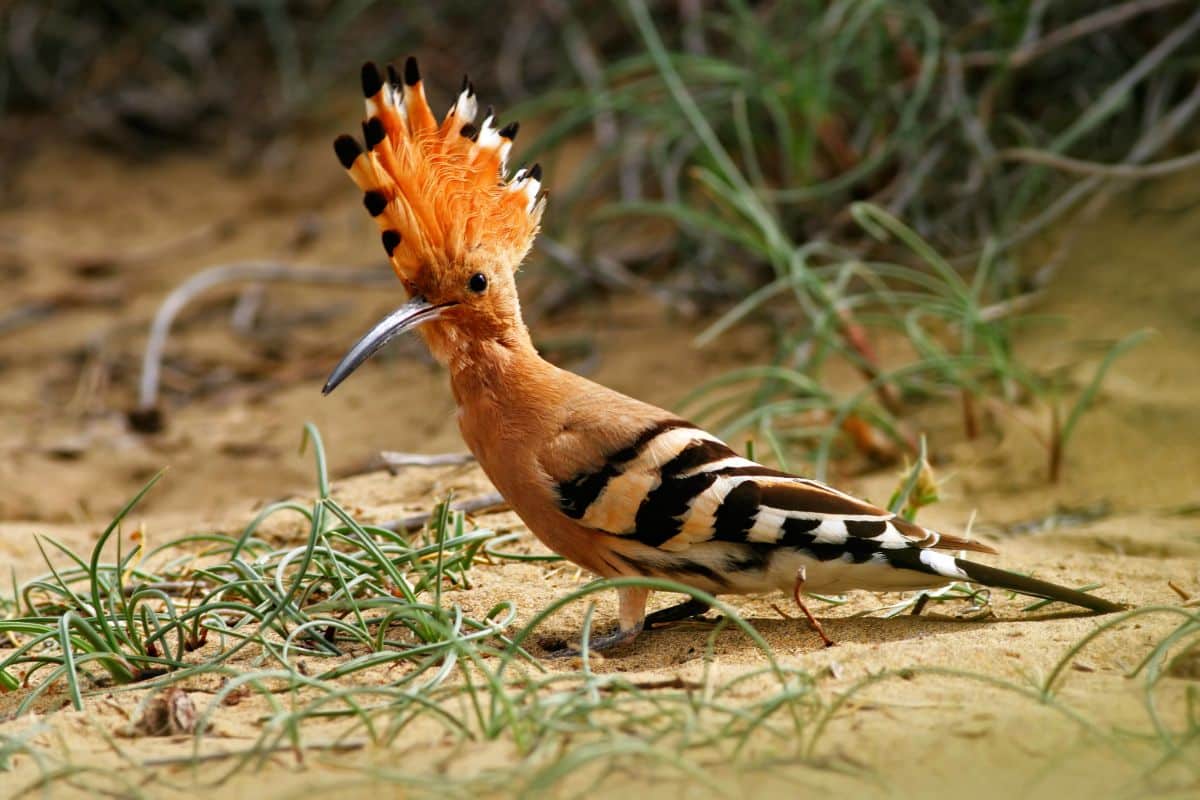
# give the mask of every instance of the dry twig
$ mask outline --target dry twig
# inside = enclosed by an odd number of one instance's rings
[[[134,427],[144,432],[152,432],[161,428],[162,422],[158,407],[158,390],[162,359],[171,326],[182,309],[198,295],[221,284],[245,281],[325,285],[392,286],[395,280],[390,273],[383,270],[362,270],[356,271],[327,267],[301,267],[275,262],[242,262],[212,267],[194,275],[171,292],[159,307],[152,323],[143,358],[137,407],[130,417]]]

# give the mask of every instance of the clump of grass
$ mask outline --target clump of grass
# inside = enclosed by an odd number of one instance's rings
[[[1144,330],[1131,333],[1109,347],[1088,383],[1069,407],[1065,422],[1060,423],[1062,417],[1060,393],[1057,386],[1043,384],[1042,398],[1049,397],[1051,416],[1050,432],[1047,445],[1048,457],[1048,477],[1051,482],[1057,482],[1060,478],[1065,451],[1081,417],[1094,403],[1106,375],[1116,360],[1148,337],[1151,331]]]
[[[915,438],[905,416],[929,398],[958,399],[966,438],[980,436],[980,399],[994,397],[1006,404],[1031,404],[1049,410],[1051,424],[1038,433],[1047,450],[1047,477],[1053,482],[1060,479],[1063,453],[1082,414],[1091,407],[1113,362],[1148,336],[1146,331],[1136,332],[1111,345],[1089,382],[1071,398],[1066,424],[1058,424],[1071,389],[1057,372],[1033,367],[1016,356],[1012,338],[1015,322],[1006,316],[1006,302],[992,293],[993,254],[986,254],[969,282],[920,235],[879,207],[859,203],[851,209],[864,228],[880,238],[899,240],[917,262],[867,261],[849,252],[826,249],[827,261],[808,267],[815,279],[838,287],[860,278],[871,289],[840,301],[841,307],[853,308],[856,325],[902,337],[909,349],[893,366],[867,368],[854,349],[831,343],[817,316],[818,324],[783,330],[772,364],[738,369],[698,386],[680,404],[713,421],[725,436],[751,431],[766,439],[782,464],[798,447],[806,450],[819,477],[825,476],[838,446],[845,443],[879,462],[893,461],[915,451]],[[708,342],[775,295],[797,289],[800,278],[776,280],[728,312],[700,338]],[[841,397],[823,386],[823,377],[837,359],[862,364],[866,383]]]
[[[906,219],[941,250],[980,252],[989,239],[1007,245],[1027,240],[1123,170],[1083,169],[1082,174],[1103,179],[1082,185],[1059,157],[1118,159],[1125,169],[1154,157],[1179,135],[1194,112],[1189,45],[1200,32],[1200,15],[1185,2],[1127,2],[1101,10],[1077,3],[964,6],[939,0],[901,4],[793,0],[759,8],[736,1],[683,12],[677,21],[661,4],[625,0],[621,14],[632,48],[612,49],[612,15],[573,14],[574,35],[588,51],[608,55],[594,64],[571,60],[576,80],[562,89],[545,92],[526,108],[552,111],[552,122],[532,149],[546,149],[589,124],[595,135],[594,151],[558,202],[593,207],[601,190],[620,195],[619,203],[602,213],[662,217],[679,225],[678,259],[671,263],[703,289],[755,288],[744,272],[749,264],[765,266],[775,278],[783,275],[798,241],[864,244],[846,208],[864,200]],[[1019,277],[1008,263],[997,279],[1018,290]],[[609,234],[600,224],[585,252]],[[1062,92],[1062,76],[1070,74],[1075,92]]]
[[[249,692],[272,708],[253,745],[228,754],[214,781],[260,766],[279,749],[335,749],[392,742],[418,721],[432,721],[451,737],[466,740],[510,739],[524,758],[544,766],[528,775],[530,791],[557,783],[566,776],[556,758],[568,735],[593,739],[586,752],[572,756],[578,766],[640,752],[698,775],[684,754],[722,742],[736,751],[761,729],[792,726],[798,735],[816,699],[808,671],[780,665],[761,636],[728,605],[705,594],[670,581],[624,579],[591,583],[551,604],[514,632],[515,604],[505,600],[476,620],[451,601],[446,592],[470,587],[470,569],[480,555],[508,558],[497,546],[512,540],[485,529],[467,530],[464,518],[443,501],[425,531],[410,537],[358,521],[331,497],[322,443],[314,427],[305,428],[317,460],[317,498],[311,506],[288,501],[266,506],[237,536],[215,533],[187,535],[145,550],[144,533],[128,553],[121,552],[121,524],[158,479],[151,480],[115,517],[86,559],[47,538],[50,549],[70,564],[62,568],[47,554],[48,574],[19,584],[14,615],[0,622],[0,633],[16,642],[0,661],[5,690],[24,692],[15,713],[26,713],[54,686],[65,684],[73,706],[83,710],[88,695],[186,684],[209,674],[223,681],[196,721],[196,758],[211,722],[229,700]],[[632,583],[704,599],[726,615],[709,638],[709,658],[702,679],[661,686],[593,671],[586,653],[581,672],[547,673],[529,659],[523,645],[544,621],[566,605]],[[738,628],[763,654],[764,667],[725,681],[711,672],[713,640],[726,625]],[[299,515],[309,532],[302,545],[278,547],[257,536],[265,521],[281,514]],[[733,701],[744,686],[764,677],[777,682],[781,693],[745,707]],[[345,723],[334,740],[308,741],[306,728],[338,721]],[[57,781],[78,773],[47,768]]]
[[[1122,170],[1088,169],[1085,178],[1048,172],[1068,153],[1138,166],[1170,145],[1200,110],[1200,93],[1188,90],[1186,45],[1200,33],[1200,13],[1179,4],[1126,3],[1097,12],[1069,4],[964,7],[929,0],[907,5],[791,2],[756,9],[738,2],[697,12],[677,37],[644,0],[626,0],[623,15],[644,48],[587,76],[586,88],[547,93],[535,106],[561,112],[541,142],[554,143],[588,120],[622,131],[601,143],[572,190],[558,193],[561,216],[594,205],[598,170],[619,174],[622,198],[592,215],[594,240],[579,245],[584,252],[599,251],[612,223],[651,218],[669,223],[678,233],[670,248],[656,244],[647,258],[676,287],[744,297],[698,339],[708,345],[744,318],[766,318],[777,333],[775,352],[760,366],[733,371],[685,399],[728,436],[751,432],[767,443],[782,464],[799,449],[823,476],[837,448],[849,447],[880,463],[895,462],[915,450],[916,436],[906,421],[913,404],[931,396],[951,397],[961,406],[966,438],[981,435],[980,408],[989,398],[1043,405],[1056,420],[1045,433],[1048,477],[1057,481],[1073,424],[1060,424],[1066,388],[1015,356],[1011,335],[1051,275],[1058,256],[1037,273],[1020,268],[1018,246],[1111,186]],[[1137,340],[1119,342],[1067,415],[1074,424],[1114,358]],[[863,390],[835,397],[828,375],[847,365],[863,378]],[[899,333],[908,355],[881,359],[872,342]],[[1077,92],[1066,98],[1044,75],[1072,74]]]
[[[256,660],[272,662],[286,672],[294,669],[297,657],[337,661],[321,674],[325,677],[348,675],[379,664],[409,664],[396,685],[442,681],[460,643],[494,639],[503,646],[502,630],[513,618],[513,606],[503,602],[480,620],[466,615],[459,606],[442,604],[442,584],[464,584],[466,572],[493,531],[466,530],[464,519],[443,503],[426,538],[410,541],[404,534],[358,522],[330,496],[323,446],[314,427],[305,428],[317,456],[318,497],[311,507],[288,501],[267,506],[238,537],[215,533],[186,535],[145,551],[139,542],[124,555],[120,524],[159,478],[155,477],[115,516],[86,561],[46,536],[40,542],[50,572],[18,586],[16,610],[0,623],[0,635],[21,641],[0,663],[0,685],[9,690],[33,686],[18,708],[20,714],[60,680],[65,681],[74,707],[81,708],[87,687],[136,684],[164,676],[176,680],[207,672],[226,673],[233,658],[252,646]],[[255,535],[266,519],[281,515],[298,515],[309,530],[303,546],[276,548]],[[46,551],[46,544],[71,564],[60,569]],[[104,559],[114,541],[116,558]]]
[[[318,462],[318,497],[311,506],[287,501],[264,509],[239,535],[195,534],[105,561],[103,539],[88,559],[55,548],[71,565],[19,586],[17,617],[5,620],[0,632],[21,642],[1,663],[15,690],[26,693],[20,712],[56,682],[67,682],[73,701],[82,705],[90,694],[187,685],[206,674],[223,679],[199,714],[191,754],[149,759],[114,738],[108,743],[134,776],[167,766],[206,765],[192,779],[217,788],[235,774],[259,769],[279,753],[344,753],[372,745],[395,745],[410,732],[438,730],[451,741],[507,741],[516,753],[511,766],[438,775],[420,767],[356,766],[339,756],[339,767],[418,791],[469,797],[485,790],[522,794],[593,791],[626,769],[664,781],[728,791],[727,781],[787,761],[794,780],[880,781],[868,768],[828,751],[823,734],[862,694],[883,681],[929,677],[971,681],[1050,708],[1115,752],[1132,739],[1146,743],[1154,757],[1133,762],[1147,777],[1185,765],[1200,742],[1199,698],[1186,694],[1186,714],[1165,711],[1162,698],[1178,661],[1200,647],[1200,615],[1180,608],[1145,608],[1107,620],[1069,650],[1046,677],[1013,682],[982,674],[927,668],[887,671],[831,693],[811,671],[779,657],[736,609],[706,594],[669,581],[628,578],[593,582],[565,595],[516,627],[516,604],[505,601],[477,620],[464,613],[452,594],[466,589],[473,560],[499,539],[489,530],[471,530],[443,502],[425,533],[408,538],[358,521],[330,497],[320,438],[307,429]],[[587,603],[598,593],[634,584],[710,602],[725,618],[708,633],[699,669],[660,679],[599,670],[587,652],[576,669],[548,671],[523,650],[544,622],[568,604]],[[1129,674],[1142,679],[1148,725],[1114,728],[1061,697],[1069,666],[1092,642],[1152,615],[1177,615],[1181,620]],[[0,737],[0,770],[13,755],[34,759],[41,774],[30,790],[65,783],[95,787],[96,769],[72,765],[63,751],[32,745],[32,734]],[[207,734],[227,703],[248,694],[266,707],[255,740],[241,747],[206,748]],[[920,460],[907,473],[891,505],[912,511],[933,499],[935,483]],[[299,515],[310,531],[303,544],[276,547],[256,535],[265,520],[282,513]],[[720,667],[716,638],[734,629],[761,655],[761,665],[732,671]],[[137,498],[112,523],[111,543]],[[594,616],[589,605],[582,625],[586,637]],[[107,669],[107,662],[120,662],[129,674]],[[186,643],[209,639],[188,654]]]

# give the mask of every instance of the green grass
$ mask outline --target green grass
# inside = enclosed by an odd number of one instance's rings
[[[931,0],[904,4],[851,0],[705,6],[697,17],[672,26],[673,6],[626,0],[619,15],[569,8],[567,52],[546,48],[548,61],[577,67],[520,109],[552,118],[525,154],[549,151],[607,118],[619,135],[600,138],[557,196],[546,232],[586,255],[599,254],[615,227],[644,223],[655,241],[626,266],[668,290],[727,308],[698,342],[711,347],[744,320],[764,321],[778,333],[768,358],[699,387],[683,404],[727,435],[756,434],[780,463],[808,457],[819,475],[873,430],[888,443],[887,457],[914,461],[891,506],[910,516],[937,494],[924,478],[925,441],[910,431],[912,411],[928,399],[960,403],[965,436],[980,436],[976,405],[986,397],[1034,406],[1046,419],[1047,477],[1059,477],[1064,453],[1114,361],[1143,337],[1138,332],[1114,344],[1082,387],[1020,361],[1013,340],[1042,278],[1020,264],[1021,246],[1111,183],[1061,176],[1017,151],[1138,166],[1159,155],[1195,117],[1188,89],[1197,16],[1183,4],[1055,46],[1034,58],[1028,49],[1091,12],[1085,4],[985,3],[971,7]],[[1195,686],[1172,677],[1173,666],[1200,649],[1200,615],[1178,607],[1144,608],[1102,620],[1047,673],[1015,680],[922,666],[879,673],[838,691],[777,655],[733,607],[714,601],[725,621],[707,633],[700,677],[661,685],[598,669],[588,653],[576,670],[548,671],[522,647],[554,613],[622,583],[591,583],[543,609],[519,608],[515,597],[473,616],[464,607],[478,562],[539,559],[512,550],[515,536],[473,527],[444,500],[429,526],[415,536],[360,522],[331,496],[321,437],[310,427],[306,437],[316,459],[316,500],[268,505],[239,533],[193,533],[152,546],[122,529],[151,482],[117,515],[89,554],[41,537],[46,573],[0,592],[0,688],[17,695],[16,714],[53,708],[60,692],[79,710],[110,692],[119,704],[135,693],[218,678],[220,688],[200,709],[202,723],[219,719],[224,702],[246,693],[264,709],[255,740],[209,763],[211,740],[200,725],[191,752],[173,761],[209,787],[262,767],[282,752],[315,759],[325,752],[401,743],[408,732],[434,729],[450,743],[505,742],[515,754],[513,766],[442,774],[423,764],[363,767],[361,775],[429,794],[586,792],[627,770],[727,791],[720,767],[751,776],[787,762],[802,775],[835,774],[851,783],[883,779],[828,749],[823,734],[845,721],[860,698],[887,705],[890,691],[914,679],[965,682],[1051,709],[1131,769],[1129,795],[1170,771],[1199,779],[1200,701]],[[1179,621],[1128,669],[1146,713],[1137,723],[1117,727],[1064,692],[1079,657],[1097,641],[1155,616]],[[297,16],[251,3],[270,39],[284,107],[313,90],[333,48],[319,40],[309,75],[298,75]],[[31,758],[43,776],[27,793],[61,783],[87,785],[101,776],[71,762],[68,747],[34,744],[38,729],[0,736],[0,772]],[[928,602],[985,610],[987,593],[956,585],[878,610],[891,616]],[[761,666],[732,674],[719,663],[714,642],[732,628],[761,654]],[[120,791],[134,797],[151,765],[136,747],[113,739],[110,745],[128,770]],[[285,545],[263,532],[277,518],[296,520],[305,533]],[[880,358],[872,344],[887,335],[905,343],[903,355]],[[834,391],[831,375],[844,366],[861,377],[854,389]],[[602,56],[596,75],[569,56],[589,47]],[[662,581],[637,581],[657,589],[700,594]],[[588,605],[582,634],[595,623]]]
[[[455,648],[480,639],[506,643],[498,634],[513,618],[512,604],[500,604],[481,619],[466,616],[458,606],[442,604],[442,585],[466,585],[466,571],[496,534],[487,530],[466,531],[463,517],[442,504],[430,537],[413,541],[404,534],[356,522],[329,494],[323,448],[314,428],[309,429],[318,463],[318,498],[311,507],[287,501],[265,507],[238,537],[216,533],[187,535],[143,552],[144,544],[134,543],[124,555],[120,524],[158,479],[154,478],[116,516],[85,560],[46,536],[39,539],[49,572],[18,587],[12,617],[0,623],[0,635],[22,636],[22,644],[0,662],[0,680],[6,688],[36,684],[18,710],[23,713],[50,687],[65,681],[73,704],[80,709],[87,685],[156,682],[231,669],[229,662],[251,646],[257,660],[290,671],[300,657],[338,659],[321,677],[348,675],[371,666],[395,662],[415,665],[396,685],[405,686],[456,660]],[[296,516],[308,530],[305,545],[279,549],[255,535],[264,522],[276,516]],[[50,553],[66,557],[68,566],[56,567]],[[105,673],[102,678],[84,668],[93,663]]]
[[[982,252],[989,240],[1009,245],[1024,241],[1084,199],[1085,191],[1048,219],[1036,214],[1079,185],[1071,176],[1058,176],[1042,164],[1008,157],[1014,149],[1140,164],[1160,152],[1184,128],[1172,111],[1195,113],[1185,101],[1194,62],[1187,46],[1197,33],[1200,17],[1183,2],[1109,19],[1091,3],[988,3],[971,6],[935,0],[899,4],[858,0],[792,0],[758,8],[737,0],[709,6],[681,24],[662,3],[624,0],[618,16],[573,9],[577,38],[605,59],[590,69],[569,59],[576,72],[519,108],[520,113],[552,112],[551,123],[530,147],[539,156],[602,119],[620,135],[598,136],[591,151],[556,201],[564,218],[586,217],[597,202],[620,196],[601,213],[664,217],[679,226],[674,266],[709,280],[754,288],[753,265],[784,276],[799,243],[864,244],[844,209],[862,199],[906,219],[937,247],[957,252]],[[584,237],[583,252],[612,231],[600,224],[571,234]],[[1007,262],[997,280],[1017,290],[1015,265]],[[1063,37],[1075,25],[1088,35]],[[1063,76],[1070,74],[1072,91],[1063,91]],[[620,39],[625,49],[604,47]]]
[[[721,335],[744,320],[766,321],[778,335],[758,366],[723,377],[721,396],[700,392],[694,413],[729,436],[756,435],[780,463],[804,458],[823,476],[837,455],[859,451],[874,461],[897,461],[916,447],[911,412],[928,398],[949,398],[961,405],[965,436],[981,435],[980,407],[991,398],[1032,406],[1045,423],[1048,479],[1061,478],[1066,447],[1111,358],[1090,386],[1072,387],[1017,358],[1012,339],[1050,271],[1022,264],[1022,245],[1120,182],[1095,174],[1075,175],[1046,165],[1100,160],[1132,169],[1177,146],[1197,114],[1192,44],[1200,33],[1200,14],[1182,2],[1100,9],[1087,2],[971,4],[926,0],[898,4],[871,0],[790,0],[759,7],[736,0],[690,10],[673,3],[625,0],[617,12],[566,2],[555,13],[498,5],[498,18],[526,12],[528,49],[491,45],[497,31],[472,29],[461,40],[463,62],[486,65],[520,101],[504,118],[541,118],[536,138],[521,142],[521,158],[558,158],[570,150],[562,145],[590,137],[584,157],[557,168],[554,212],[546,219],[545,261],[558,264],[565,279],[586,284],[614,260],[638,288],[726,309],[698,343],[719,348]],[[448,3],[437,15],[411,8],[407,26],[380,25],[391,9],[371,2],[335,2],[323,19],[258,1],[213,25],[243,24],[230,53],[249,46],[271,63],[257,73],[286,120],[342,77],[353,87],[347,45],[366,29],[362,57],[396,57],[470,15],[466,4]],[[68,95],[51,89],[81,85],[72,78],[103,50],[71,47],[72,40],[107,41],[119,53],[145,45],[164,85],[178,79],[200,85],[235,59],[216,48],[203,63],[182,62],[160,33],[200,25],[207,11],[178,4],[122,7],[132,24],[118,38],[102,35],[115,21],[71,2],[56,10],[19,2],[12,15],[30,25],[30,38],[0,62],[0,83],[22,98],[52,108]],[[833,374],[847,365],[861,377],[860,387],[835,392]],[[30,46],[45,55],[46,81],[24,68]],[[429,74],[430,90],[448,90],[456,75]],[[903,340],[904,355],[876,353],[879,342]],[[1113,344],[1114,356],[1135,340]],[[473,58],[477,48],[499,55]]]
[[[317,499],[311,507],[289,502],[268,506],[237,536],[212,533],[183,536],[141,553],[140,545],[121,555],[121,523],[157,480],[157,476],[118,513],[86,559],[47,539],[67,567],[57,567],[47,551],[48,574],[20,584],[12,617],[0,621],[0,633],[18,643],[0,661],[6,689],[23,693],[16,714],[28,713],[53,687],[65,684],[72,704],[82,710],[89,695],[183,685],[209,674],[224,680],[201,716],[200,730],[228,697],[249,689],[272,707],[257,743],[232,759],[223,776],[257,765],[281,746],[305,749],[305,723],[344,718],[349,724],[339,738],[388,745],[418,719],[435,720],[447,735],[472,741],[507,737],[529,758],[561,746],[568,732],[600,732],[605,717],[637,719],[640,746],[649,753],[662,740],[681,750],[708,746],[714,734],[706,725],[715,721],[735,748],[776,713],[801,726],[812,698],[813,680],[803,671],[780,666],[759,634],[722,601],[668,581],[634,581],[707,599],[727,616],[726,625],[737,627],[763,652],[763,668],[727,682],[704,678],[705,698],[649,691],[621,676],[592,673],[586,655],[581,673],[546,674],[521,646],[540,625],[565,605],[631,582],[627,580],[594,582],[550,605],[513,633],[516,605],[506,600],[476,620],[450,600],[470,587],[469,570],[478,557],[506,558],[495,546],[512,540],[486,529],[467,530],[463,517],[441,505],[428,530],[412,537],[358,522],[330,496],[323,445],[312,427],[305,429],[317,459]],[[297,515],[309,530],[305,543],[279,549],[255,535],[266,521],[279,514]],[[777,681],[781,692],[768,708],[740,707],[725,697],[761,673]],[[596,759],[609,752],[598,744],[590,749]],[[532,783],[554,781],[541,774]],[[696,727],[695,738],[680,733]]]
[[[551,150],[599,119],[622,135],[598,139],[566,190],[557,193],[548,235],[573,240],[581,253],[603,252],[619,225],[622,243],[638,240],[631,223],[666,223],[645,228],[646,268],[674,291],[716,296],[728,310],[696,341],[714,349],[729,329],[746,320],[765,321],[775,333],[775,345],[759,365],[731,372],[689,394],[682,405],[727,436],[756,435],[781,464],[802,457],[823,477],[834,457],[857,449],[873,460],[895,461],[916,449],[911,412],[932,397],[960,403],[966,437],[981,436],[980,409],[988,399],[1031,406],[1046,420],[1047,478],[1059,481],[1067,442],[1113,360],[1143,338],[1138,332],[1114,344],[1089,385],[1077,388],[1015,354],[1014,338],[1053,270],[1022,267],[1022,244],[1119,183],[1050,172],[1054,155],[1141,165],[1178,139],[1199,108],[1188,76],[1194,63],[1186,45],[1200,35],[1200,13],[1176,3],[1147,14],[1130,7],[1104,12],[1086,4],[988,4],[787,1],[762,8],[735,1],[706,8],[684,25],[672,25],[665,9],[642,0],[625,0],[620,20],[640,46],[580,76],[579,84],[543,93],[524,110],[554,114],[532,151]],[[836,393],[831,376],[846,366],[861,376],[861,389]],[[602,40],[605,26],[581,17],[574,36]],[[875,342],[903,340],[903,352],[878,355]],[[1060,90],[1067,73],[1073,91]]]
[[[358,522],[330,497],[321,439],[311,427],[306,430],[317,461],[317,497],[311,505],[288,502],[266,507],[239,535],[193,534],[123,554],[121,524],[154,481],[129,502],[86,558],[52,545],[47,574],[19,585],[12,614],[0,622],[0,634],[15,643],[0,662],[8,690],[19,692],[18,715],[46,705],[51,688],[63,685],[76,708],[105,693],[124,706],[125,691],[184,686],[214,675],[221,683],[198,708],[200,721],[190,753],[155,762],[116,738],[109,743],[130,771],[120,781],[136,797],[141,775],[157,766],[205,765],[192,776],[209,787],[264,767],[281,752],[320,754],[399,744],[414,730],[444,742],[506,741],[516,754],[513,766],[437,774],[406,762],[403,767],[359,765],[351,774],[448,797],[488,791],[522,794],[587,792],[631,768],[666,782],[706,785],[716,794],[731,792],[729,780],[786,760],[798,780],[820,776],[852,784],[882,780],[868,768],[829,753],[822,734],[863,697],[886,703],[872,687],[918,679],[968,681],[1050,709],[1130,765],[1131,784],[1161,774],[1193,773],[1200,736],[1200,696],[1170,676],[1175,664],[1200,649],[1200,613],[1176,607],[1143,608],[1098,621],[1094,631],[1067,649],[1051,671],[1019,680],[925,666],[879,673],[835,692],[822,684],[826,679],[779,657],[733,606],[681,585],[654,579],[605,580],[588,584],[541,609],[521,609],[511,600],[474,619],[457,602],[470,597],[470,572],[492,543],[512,540],[485,529],[472,529],[443,503],[426,532],[406,536]],[[547,672],[522,646],[563,607],[633,583],[705,599],[724,616],[719,624],[695,635],[705,645],[700,672],[676,679],[652,680],[595,669],[587,653],[576,669]],[[1138,683],[1146,715],[1135,727],[1112,727],[1101,709],[1086,709],[1062,693],[1074,662],[1096,642],[1155,616],[1179,620],[1158,642],[1132,655],[1127,678]],[[0,771],[18,758],[34,759],[41,776],[29,790],[56,784],[94,785],[95,769],[71,764],[67,749],[30,743],[37,728],[20,735],[0,734]],[[255,740],[227,749],[214,762],[205,731],[229,699],[247,694],[264,707]],[[901,509],[932,501],[927,465],[918,461],[901,483],[892,504]],[[264,522],[279,514],[298,516],[309,534],[293,546],[274,545],[257,535]],[[733,629],[760,655],[757,667],[721,668],[715,645]],[[953,590],[935,601],[979,599]],[[583,636],[594,622],[588,605]]]

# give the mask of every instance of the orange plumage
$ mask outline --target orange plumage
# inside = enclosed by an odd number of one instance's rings
[[[363,193],[365,206],[379,224],[385,248],[411,299],[361,339],[333,372],[324,390],[328,392],[393,337],[416,328],[449,371],[462,436],[486,473],[531,531],[552,550],[601,576],[648,576],[669,578],[712,594],[786,591],[804,608],[800,591],[908,590],[967,580],[1108,612],[1121,607],[1101,598],[955,557],[953,551],[995,552],[990,546],[923,528],[816,481],[774,470],[739,456],[716,437],[662,409],[641,402],[551,365],[537,354],[521,316],[514,275],[536,233],[543,208],[538,167],[507,177],[505,162],[517,125],[497,129],[492,113],[476,130],[474,91],[468,81],[441,124],[430,113],[415,60],[408,59],[402,83],[391,69],[385,83],[373,64],[362,69],[367,118],[363,126],[366,149],[348,136],[335,141],[336,153]],[[617,633],[591,642],[594,648],[631,640],[649,623],[674,620],[704,610],[692,602],[646,617],[646,589],[622,588]]]
[[[477,107],[473,86],[466,79],[459,96],[439,125],[430,109],[415,60],[408,59],[403,86],[393,69],[385,81],[374,63],[363,66],[363,80],[367,117],[363,127],[367,148],[362,158],[354,140],[339,139],[338,154],[368,201],[368,205],[383,234],[396,234],[388,248],[391,264],[401,279],[411,282],[424,270],[439,271],[473,254],[512,264],[520,263],[532,244],[544,204],[538,200],[540,171],[520,170],[509,180],[504,173],[516,128],[514,124],[500,130],[490,109],[480,127],[474,125]]]

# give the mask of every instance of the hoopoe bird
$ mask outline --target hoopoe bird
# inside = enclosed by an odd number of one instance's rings
[[[477,97],[468,79],[440,123],[430,110],[417,62],[409,57],[401,75],[389,65],[386,78],[371,62],[360,73],[366,108],[362,144],[348,135],[335,139],[335,153],[363,194],[365,208],[378,224],[384,249],[409,301],[370,330],[335,368],[323,390],[327,394],[394,337],[415,328],[448,371],[462,436],[488,477],[531,531],[551,550],[600,577],[646,576],[670,579],[713,595],[789,592],[827,645],[832,643],[802,601],[802,593],[913,590],[966,581],[1110,613],[1124,607],[1096,596],[960,558],[955,552],[996,553],[989,545],[924,528],[817,481],[772,469],[738,455],[717,437],[667,411],[629,397],[553,365],[538,355],[521,315],[514,275],[532,245],[546,204],[538,164],[508,176],[506,162],[519,128],[516,121],[500,128],[491,107],[477,126]],[[697,615],[708,607],[693,600],[646,615],[647,588],[620,588],[617,631],[587,643],[593,650],[629,642],[647,626]]]

